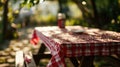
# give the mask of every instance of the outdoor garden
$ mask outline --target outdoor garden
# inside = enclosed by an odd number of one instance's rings
[[[58,25],[58,13],[64,13],[65,17],[65,26],[77,26],[75,25],[91,28],[99,28],[97,29],[112,31],[120,33],[120,0],[0,0],[0,67],[15,67],[15,59],[16,51],[22,50],[26,52],[31,51],[36,54],[38,50],[40,45],[32,45],[30,42],[31,37],[32,39],[33,30],[34,32],[34,27],[54,26],[56,26]],[[118,67],[119,64],[115,64],[111,62],[115,60],[104,60],[107,58],[101,57],[95,57],[94,64],[95,67]],[[45,67],[47,63],[48,63],[50,59],[43,59],[39,64],[39,66],[41,66]],[[68,67],[73,67],[72,63],[70,62],[68,58],[67,57],[66,62]]]

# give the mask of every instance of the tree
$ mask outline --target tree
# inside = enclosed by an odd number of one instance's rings
[[[67,13],[69,13],[69,9],[67,4],[68,2],[68,0],[58,0],[59,6],[59,11],[57,12],[64,13],[66,16],[66,18],[69,18],[69,14]]]
[[[39,0],[0,0],[0,4],[1,2],[0,6],[3,6],[3,18],[2,25],[3,23],[2,34],[2,40],[11,39],[13,38],[13,35],[15,30],[11,25],[12,21],[11,23],[8,19],[9,8],[9,4],[10,2],[15,3],[19,1],[21,1],[20,6],[21,7],[26,6],[24,5],[28,5],[28,7],[34,6],[34,5],[39,3]]]
[[[89,24],[94,24],[92,25],[100,26],[95,22],[98,21],[98,13],[96,7],[95,0],[90,0],[86,1],[82,0],[72,0],[75,4],[76,2],[76,4],[81,11],[84,18]],[[88,3],[86,7],[86,4],[82,4],[83,1]]]
[[[8,19],[8,15],[7,17],[8,13],[8,4],[9,0],[4,0],[3,5],[3,22],[2,20],[3,24],[3,28],[2,33],[3,31],[2,36],[3,34],[3,40],[7,39],[6,38],[6,35],[8,30],[7,29],[7,25],[9,24]]]
[[[119,24],[120,20],[118,18],[120,14],[120,8],[119,3],[120,5],[119,0],[102,0],[104,1],[99,0],[71,0],[76,3],[79,8],[82,12],[84,19],[90,24],[94,25],[96,27],[103,29],[104,28],[109,29],[109,27],[111,31],[111,29],[117,31],[120,31],[118,26],[120,26],[120,22]],[[88,4],[86,5],[82,4],[83,1],[84,1]],[[114,19],[114,23],[110,21],[113,21]],[[112,27],[115,28],[113,29],[112,29]],[[110,28],[111,27],[108,26],[113,26]]]

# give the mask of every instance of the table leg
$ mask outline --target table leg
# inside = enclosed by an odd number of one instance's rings
[[[45,52],[46,46],[42,42],[38,52],[36,55],[33,55],[33,57],[37,66],[39,64],[39,61],[40,61],[41,57],[40,54],[43,54]],[[41,53],[39,54],[39,53]]]
[[[114,54],[116,55],[116,58],[119,62],[120,60],[120,54]]]
[[[45,43],[41,43],[41,45],[39,49],[38,54],[40,53],[44,53],[46,48],[47,47],[43,44]]]
[[[94,67],[93,63],[94,57],[95,56],[85,56],[81,59],[80,66],[81,67]]]
[[[74,67],[78,67],[79,66],[78,59],[77,61],[76,57],[70,57],[70,61],[73,63]]]
[[[51,54],[40,54],[40,53],[36,55],[33,55],[34,60],[36,64],[37,65],[38,65],[40,60],[44,58],[51,58],[52,57]]]

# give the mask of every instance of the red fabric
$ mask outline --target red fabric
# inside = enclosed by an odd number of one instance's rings
[[[40,34],[37,34],[41,39],[45,45],[50,51],[52,55],[52,57],[50,61],[47,66],[48,67],[65,67],[64,55],[61,51],[61,49],[60,44],[54,41],[50,38],[45,36],[40,32],[38,33]]]
[[[39,37],[37,35],[35,30],[34,29],[33,35],[30,41],[30,43],[35,45],[38,44],[39,41]]]
[[[64,56],[58,53],[59,54],[57,54],[53,56],[52,57],[47,66],[48,67],[66,67],[65,64]]]
[[[31,58],[26,57],[24,58],[25,62],[30,63],[31,63]]]

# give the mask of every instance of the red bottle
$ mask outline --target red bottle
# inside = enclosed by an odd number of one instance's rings
[[[65,15],[62,13],[58,13],[58,27],[61,28],[65,28]]]

